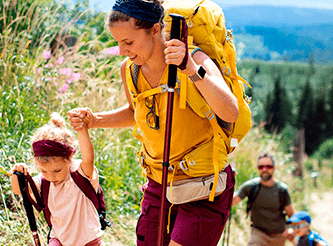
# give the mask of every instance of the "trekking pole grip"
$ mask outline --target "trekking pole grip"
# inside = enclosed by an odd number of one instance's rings
[[[169,15],[172,19],[171,31],[170,36],[170,40],[173,39],[180,39],[181,35],[180,36],[181,31],[180,26],[181,21],[185,22],[185,18],[183,16],[176,14],[169,14]],[[168,85],[169,88],[174,88],[177,80],[177,65],[171,64],[169,66]]]

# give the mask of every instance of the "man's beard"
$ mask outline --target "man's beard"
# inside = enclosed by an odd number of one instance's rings
[[[268,172],[263,172],[260,176],[263,181],[268,181],[272,178],[272,174],[271,176]]]

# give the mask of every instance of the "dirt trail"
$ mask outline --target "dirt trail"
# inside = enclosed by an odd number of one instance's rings
[[[311,210],[314,215],[312,219],[312,227],[313,229],[318,231],[327,241],[330,246],[333,246],[333,191],[328,191],[330,192],[324,192],[320,198],[316,193],[312,193],[311,196],[313,203],[311,207]]]

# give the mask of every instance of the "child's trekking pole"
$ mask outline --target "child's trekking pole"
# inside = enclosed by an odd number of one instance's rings
[[[171,64],[169,65],[168,82],[168,98],[167,107],[166,126],[165,133],[164,152],[162,166],[163,164],[162,179],[162,186],[161,203],[159,223],[158,246],[163,246],[163,237],[165,229],[165,220],[166,198],[166,194],[168,171],[169,163],[170,143],[171,135],[172,115],[173,109],[174,89],[177,79],[177,66]],[[170,39],[180,39],[180,20],[185,18],[183,16],[174,14],[169,14],[172,19],[171,34]]]
[[[36,246],[41,246],[39,238],[37,231],[37,227],[33,209],[32,205],[28,197],[27,193],[27,191],[28,193],[26,184],[25,177],[24,173],[19,172],[15,171],[14,174],[18,175],[17,176],[20,189],[23,200],[23,204],[27,215],[30,227],[31,230],[33,235],[34,241]]]

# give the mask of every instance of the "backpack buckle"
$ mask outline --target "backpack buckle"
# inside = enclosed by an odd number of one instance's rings
[[[176,168],[172,165],[171,164],[168,168],[169,171],[171,171],[175,169]]]
[[[209,110],[206,114],[206,118],[210,119],[208,120],[213,120],[214,118],[214,113],[210,111]]]
[[[225,66],[225,68],[224,66],[222,70],[221,71],[222,73],[228,76],[229,76],[231,72],[230,68],[229,68]]]
[[[180,162],[179,165],[182,170],[188,170],[188,166],[185,160],[184,160]]]
[[[169,87],[168,86],[167,84],[164,84],[159,87],[162,89],[162,92],[167,92]]]

